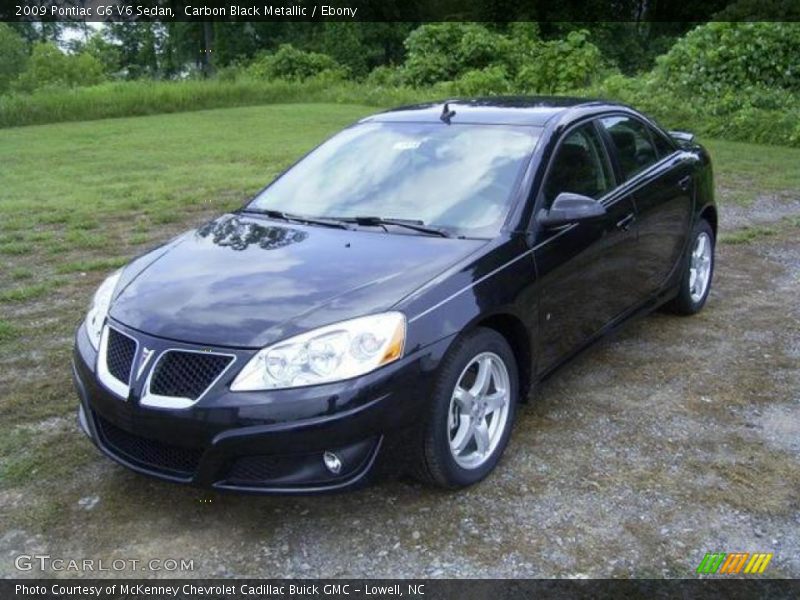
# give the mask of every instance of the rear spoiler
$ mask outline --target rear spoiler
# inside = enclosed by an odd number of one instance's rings
[[[690,145],[694,143],[695,137],[693,133],[682,131],[669,131],[669,135],[681,146],[685,147]]]

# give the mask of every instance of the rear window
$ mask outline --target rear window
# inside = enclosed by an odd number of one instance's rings
[[[660,158],[663,158],[671,154],[675,151],[674,145],[663,135],[658,131],[651,128],[650,130],[657,150]]]
[[[602,124],[608,132],[616,149],[619,162],[625,179],[629,179],[658,161],[661,157],[651,137],[648,127],[636,119],[623,116],[614,116],[600,119]]]

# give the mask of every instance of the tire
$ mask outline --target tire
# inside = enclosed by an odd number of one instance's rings
[[[713,278],[715,262],[715,239],[713,231],[709,223],[702,219],[695,226],[687,253],[682,266],[683,272],[679,291],[677,296],[665,306],[668,311],[681,315],[692,315],[700,311],[705,304],[710,291]],[[695,274],[698,267],[706,272],[705,281],[702,285],[702,291],[697,288],[698,283]],[[703,252],[707,266],[707,271],[703,267],[703,261],[698,258],[700,239],[705,239],[706,248]]]
[[[477,328],[457,340],[448,352],[442,362],[427,417],[419,427],[417,439],[418,449],[414,470],[417,478],[442,488],[454,489],[471,485],[485,478],[496,466],[507,444],[512,428],[519,396],[518,370],[514,354],[505,338],[493,329]],[[469,392],[481,387],[477,377],[488,368],[489,379],[483,394],[477,393],[478,402]],[[456,385],[462,389],[456,395]],[[459,452],[457,447],[462,445],[464,449]],[[472,430],[472,438],[467,437]]]

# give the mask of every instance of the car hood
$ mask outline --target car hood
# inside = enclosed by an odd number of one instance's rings
[[[280,223],[243,215],[225,215],[132,262],[124,272],[109,314],[116,321],[152,335],[210,346],[261,347],[309,329],[345,319],[386,310],[429,280],[486,243],[481,240],[464,240],[363,230],[355,231]]]

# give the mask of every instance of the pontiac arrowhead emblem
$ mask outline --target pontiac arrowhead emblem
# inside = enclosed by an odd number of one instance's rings
[[[152,356],[154,352],[154,350],[143,347],[140,357],[140,360],[137,372],[137,379],[141,378],[141,376],[145,368]]]

